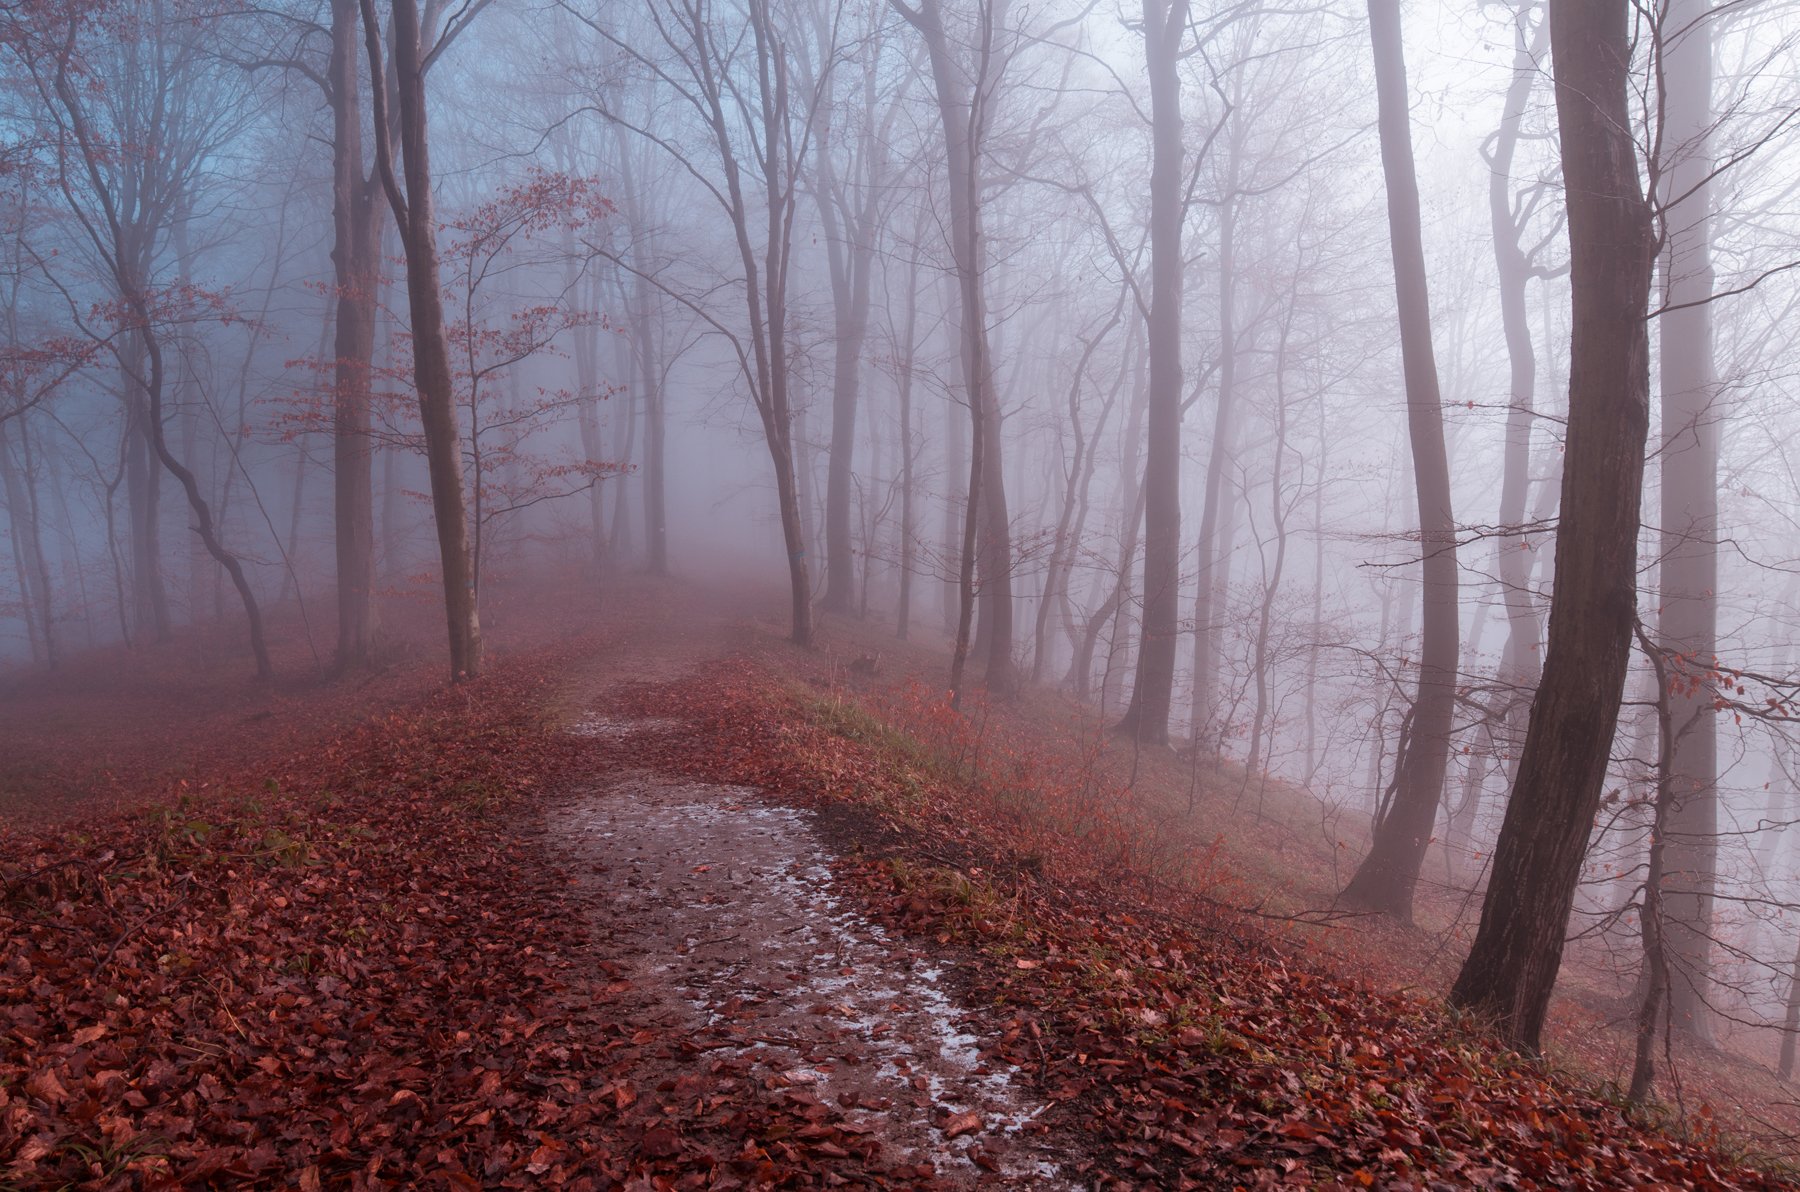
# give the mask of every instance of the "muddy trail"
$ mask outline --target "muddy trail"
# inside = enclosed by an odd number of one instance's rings
[[[607,663],[606,680],[577,684],[568,732],[611,760],[547,801],[540,830],[557,867],[571,872],[592,939],[591,961],[603,975],[592,1016],[610,1034],[608,1078],[622,1133],[645,1167],[682,1173],[683,1187],[813,1183],[794,1166],[818,1162],[823,1186],[1074,1189],[1090,1185],[1073,1171],[1083,1146],[1018,1069],[995,1054],[996,1025],[959,995],[955,950],[893,933],[859,910],[857,890],[832,876],[840,849],[856,849],[854,826],[819,824],[817,810],[783,802],[782,792],[698,782],[650,767],[619,767],[618,759],[649,759],[679,745],[688,727],[674,720],[635,720],[603,712],[621,683],[671,681],[729,651],[729,632],[718,630],[634,648]]]

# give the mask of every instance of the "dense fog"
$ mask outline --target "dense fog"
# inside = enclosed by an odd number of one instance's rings
[[[647,570],[787,601],[795,642],[829,645],[831,617],[877,622],[953,653],[947,690],[1065,690],[1138,744],[1306,787],[1339,819],[1393,824],[1418,790],[1398,893],[1360,893],[1404,918],[1415,882],[1479,887],[1498,842],[1546,655],[1571,408],[1571,218],[1546,6],[1526,0],[1463,5],[1034,0],[681,0],[358,4],[59,1],[0,15],[3,370],[0,374],[0,660],[21,675],[106,646],[150,647],[196,625],[231,625],[248,676],[268,625],[303,626],[319,670],[362,667],[381,650],[381,607],[446,609],[452,673],[480,668],[479,611],[487,589]],[[1675,1007],[1701,1033],[1708,1014],[1781,1022],[1792,982],[1800,865],[1793,715],[1800,595],[1792,357],[1800,261],[1800,11],[1777,0],[1659,0],[1629,13],[1624,94],[1656,262],[1646,307],[1648,409],[1632,652],[1568,930],[1634,973],[1647,866],[1666,877]],[[1662,814],[1671,857],[1651,859],[1652,823]]]

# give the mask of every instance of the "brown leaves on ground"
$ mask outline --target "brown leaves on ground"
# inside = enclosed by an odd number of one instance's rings
[[[606,1168],[587,1124],[608,1112],[584,1077],[596,1062],[562,1008],[573,929],[558,909],[558,878],[498,817],[553,776],[572,748],[542,723],[540,674],[555,658],[523,658],[470,688],[445,691],[296,758],[258,794],[189,799],[181,807],[42,840],[0,862],[0,1183],[23,1187],[543,1187]]]
[[[157,813],[10,846],[0,872],[0,1187],[594,1188],[933,1187],[932,1167],[893,1165],[802,1083],[760,1080],[742,1048],[635,1022],[633,990],[596,955],[576,877],[553,859],[529,802],[577,764],[640,767],[758,785],[841,810],[869,847],[838,870],[867,913],[928,946],[961,948],[963,992],[986,1011],[986,1056],[1014,1064],[1054,1106],[1042,1116],[1092,1180],[1116,1187],[1778,1187],[1780,1180],[1630,1122],[1618,1107],[1495,1054],[1428,1003],[1375,993],[1316,969],[1246,922],[1219,913],[1193,921],[1144,908],[1130,877],[1136,829],[1109,820],[1104,791],[1043,788],[1059,759],[1006,757],[977,771],[924,749],[867,709],[834,723],[748,664],[717,666],[698,679],[632,692],[614,711],[681,719],[685,728],[636,741],[584,742],[553,731],[541,715],[570,651],[518,658],[469,688],[444,691],[245,777]],[[1029,813],[1039,796],[1061,817],[1090,815],[1089,836],[1060,838]],[[978,1136],[991,1125],[954,1112],[935,1122],[943,1139]]]
[[[1016,806],[1036,793],[1027,786],[997,796],[989,783],[955,781],[955,769],[916,752],[917,741],[843,730],[842,718],[786,693],[748,664],[716,668],[706,680],[636,693],[638,714],[684,717],[698,727],[674,763],[695,774],[800,793],[826,804],[849,800],[878,808],[888,825],[879,852],[843,866],[838,876],[864,888],[875,917],[911,934],[975,949],[974,1004],[990,1006],[998,1039],[992,1052],[1028,1073],[1099,1155],[1094,1176],[1113,1187],[1562,1188],[1662,1187],[1777,1188],[1791,1183],[1722,1156],[1715,1140],[1684,1141],[1634,1123],[1619,1104],[1576,1088],[1465,1030],[1435,1003],[1383,994],[1311,966],[1251,921],[1222,912],[1181,918],[1144,907],[1112,857],[1098,858],[1086,876],[1064,861],[1049,878],[1036,851],[1022,858]]]

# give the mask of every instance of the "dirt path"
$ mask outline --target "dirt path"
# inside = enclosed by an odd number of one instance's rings
[[[546,817],[547,836],[583,884],[600,966],[611,979],[598,1013],[621,1039],[618,1098],[643,1110],[643,1141],[652,1153],[673,1144],[659,1129],[705,1136],[712,1162],[747,1154],[771,1113],[802,1120],[790,1147],[836,1160],[838,1173],[875,1186],[1077,1188],[1081,1183],[1063,1173],[1070,1146],[1040,1120],[1045,1108],[1016,1069],[984,1052],[981,1019],[956,1001],[951,960],[898,938],[861,914],[831,878],[832,855],[807,811],[784,805],[772,794],[633,771],[597,775],[594,784],[566,792]],[[610,662],[631,679],[672,677],[725,647],[727,636],[715,632],[682,641],[672,649]],[[679,737],[683,726],[669,721],[630,722],[590,712],[576,719],[569,731],[612,746]],[[710,1098],[743,1112],[701,1125],[682,1106],[707,1110]],[[577,685],[582,700],[602,700],[605,683]]]

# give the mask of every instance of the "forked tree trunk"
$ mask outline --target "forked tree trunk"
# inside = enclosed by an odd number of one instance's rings
[[[826,584],[821,606],[826,611],[843,615],[853,610],[856,571],[851,502],[863,351],[869,322],[875,245],[864,222],[847,205],[840,211],[844,195],[832,156],[834,148],[828,114],[819,134],[816,157],[819,176],[818,203],[824,235],[834,317],[832,402],[825,502]],[[856,152],[871,152],[866,142]]]
[[[210,553],[228,575],[244,607],[257,678],[265,681],[274,674],[266,643],[261,610],[239,559],[224,546],[218,534],[212,511],[192,471],[170,452],[163,431],[163,391],[166,375],[161,343],[155,330],[141,284],[130,278],[124,288],[138,325],[134,333],[142,345],[147,368],[143,386],[151,449],[167,472],[181,485],[195,520],[194,530]]]
[[[1086,340],[1079,360],[1071,376],[1066,399],[1068,422],[1074,437],[1073,454],[1068,458],[1060,509],[1044,580],[1044,587],[1035,615],[1033,656],[1030,679],[1034,685],[1041,680],[1049,650],[1049,630],[1052,613],[1065,595],[1087,514],[1087,491],[1094,473],[1098,442],[1117,397],[1117,387],[1111,392],[1093,428],[1083,428],[1081,393],[1089,362],[1101,343],[1121,319],[1122,305],[1116,308],[1111,319],[1091,338]]]
[[[1648,413],[1648,344],[1645,320],[1654,251],[1650,212],[1640,187],[1628,92],[1633,4],[1628,0],[1586,0],[1550,6],[1553,71],[1571,250],[1573,320],[1562,498],[1545,668],[1532,711],[1514,790],[1501,828],[1477,936],[1451,992],[1451,1002],[1491,1020],[1515,1046],[1537,1050],[1562,954],[1567,923],[1605,777],[1625,679],[1635,612],[1638,525]]]
[[[1012,551],[1002,463],[1001,428],[986,321],[985,269],[979,161],[997,58],[993,44],[995,19],[992,2],[982,4],[976,18],[982,27],[977,53],[980,63],[973,88],[964,83],[942,20],[939,0],[920,0],[917,9],[890,0],[923,37],[931,64],[945,144],[950,211],[950,239],[960,302],[960,346],[972,425],[969,504],[965,511],[965,539],[978,532],[982,631],[987,647],[985,686],[996,695],[1011,696],[1018,688],[1013,655]],[[953,655],[952,690],[960,691],[961,672],[956,658],[967,658],[971,614],[965,609],[959,617],[957,649]],[[974,585],[972,575],[962,582],[962,602],[966,607]]]
[[[1340,896],[1344,901],[1411,922],[1414,894],[1440,807],[1449,753],[1458,664],[1458,627],[1456,543],[1440,393],[1434,356],[1417,184],[1410,135],[1409,104],[1398,0],[1368,0],[1375,57],[1380,139],[1386,186],[1411,450],[1419,519],[1423,579],[1419,679],[1410,738],[1399,759],[1399,781],[1387,814],[1377,823],[1371,850]]]
[[[452,683],[478,676],[481,668],[481,642],[462,478],[462,455],[444,321],[435,234],[419,12],[415,0],[393,0],[391,45],[405,190],[395,175],[393,153],[387,137],[386,89],[374,0],[360,0],[371,75],[378,167],[400,231],[405,257],[414,354],[414,377],[423,429],[442,574]]]

